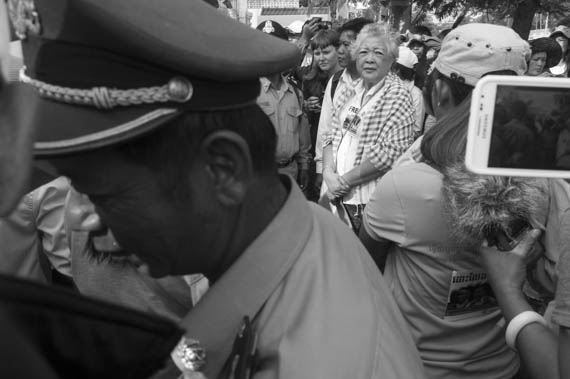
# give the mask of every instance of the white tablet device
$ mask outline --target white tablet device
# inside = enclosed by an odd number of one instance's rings
[[[481,79],[475,87],[472,98],[466,152],[466,167],[472,171],[481,174],[497,175],[570,178],[570,78],[560,78],[502,76],[488,76]]]

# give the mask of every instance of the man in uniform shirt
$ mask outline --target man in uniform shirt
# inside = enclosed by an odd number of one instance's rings
[[[287,174],[297,180],[301,189],[305,190],[309,181],[309,162],[311,158],[310,150],[311,146],[309,127],[308,121],[302,110],[303,99],[301,91],[281,73],[277,73],[261,78],[261,91],[257,101],[258,105],[271,120],[277,134],[276,163],[280,174]],[[286,31],[279,23],[272,21],[266,21],[258,25],[257,29],[287,41],[288,37]]]
[[[23,44],[26,71],[22,76],[40,103],[34,113],[37,134],[34,152],[37,158],[46,159],[94,204],[99,219],[70,226],[70,234],[86,235],[87,247],[96,239],[109,255],[124,257],[155,277],[203,273],[213,285],[181,323],[187,334],[172,355],[173,363],[161,374],[176,378],[181,372],[209,378],[238,377],[245,371],[255,378],[423,378],[423,368],[409,332],[375,265],[353,233],[316,205],[308,205],[296,184],[287,176],[278,176],[274,159],[276,136],[270,120],[255,103],[260,89],[259,77],[285,71],[299,60],[297,47],[228,19],[201,2],[182,0],[73,0],[36,0],[30,23],[21,23],[26,39]],[[11,112],[28,112],[18,107]]]

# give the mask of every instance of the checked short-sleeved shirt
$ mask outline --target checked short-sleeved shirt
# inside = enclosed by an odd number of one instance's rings
[[[359,144],[356,149],[355,166],[361,165],[362,161],[368,159],[379,170],[387,170],[391,168],[395,160],[413,143],[414,135],[415,113],[409,91],[400,79],[394,73],[389,73],[384,81],[373,87],[365,94],[363,82],[358,84],[355,96],[362,96],[362,104],[367,104],[359,114],[360,124],[358,128]],[[344,134],[343,123],[338,116],[333,118],[332,130],[324,137],[323,147],[332,144],[336,166],[336,156]]]

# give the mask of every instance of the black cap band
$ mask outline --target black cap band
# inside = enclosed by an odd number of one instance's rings
[[[186,110],[209,110],[237,108],[254,102],[258,95],[260,86],[258,80],[254,79],[231,82],[218,82],[190,77],[146,63],[138,59],[132,59],[103,50],[79,45],[54,41],[36,41],[36,52],[34,59],[30,59],[26,68],[26,75],[35,80],[49,85],[75,89],[88,89],[105,87],[109,89],[127,90],[167,85],[174,78],[185,78],[191,85],[191,95],[187,101],[137,105],[152,108],[168,106]],[[59,101],[56,97],[47,97],[52,100]]]

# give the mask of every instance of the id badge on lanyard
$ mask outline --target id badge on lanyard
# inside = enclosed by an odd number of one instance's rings
[[[346,119],[343,125],[343,129],[345,133],[350,133],[356,136],[357,134],[359,125],[361,120],[360,119],[357,115],[351,120]]]
[[[350,106],[349,113],[345,119],[343,123],[343,138],[346,133],[350,133],[355,136],[357,135],[359,125],[361,120],[359,114],[360,109],[355,107]]]

